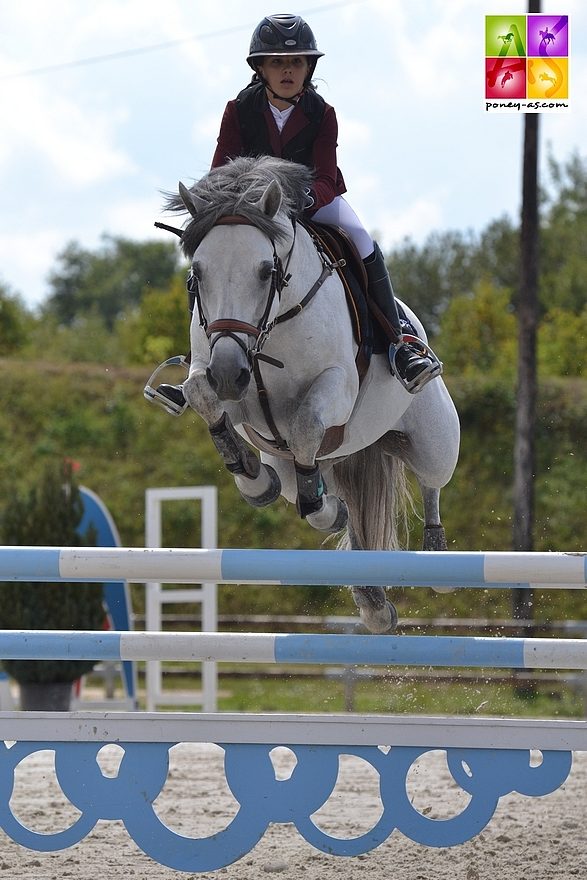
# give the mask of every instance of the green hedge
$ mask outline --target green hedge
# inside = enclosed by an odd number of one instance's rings
[[[0,483],[8,493],[15,474],[22,489],[34,485],[48,462],[68,456],[80,463],[79,480],[101,496],[114,517],[125,546],[144,545],[144,492],[151,486],[217,485],[219,494],[219,543],[220,547],[321,548],[323,536],[298,520],[294,508],[281,500],[263,511],[246,507],[211,443],[204,423],[192,412],[176,420],[143,401],[142,390],[147,375],[143,369],[117,369],[100,366],[56,366],[4,360],[3,365],[4,406],[0,414],[0,437],[5,455],[0,463]],[[447,377],[462,422],[462,447],[457,472],[442,494],[442,515],[451,549],[457,550],[511,550],[513,441],[515,396],[512,384],[487,377],[460,381]],[[587,381],[555,379],[541,384],[538,404],[535,550],[578,550],[587,548],[584,509],[587,469],[583,439],[587,434]],[[353,604],[348,591],[319,588],[290,588],[226,586],[220,590],[220,610],[224,613],[303,613],[337,609],[352,612]],[[426,590],[405,590],[396,594],[401,613],[416,615],[451,614],[510,616],[508,591],[462,591],[444,597]],[[165,508],[163,542],[165,546],[197,546],[200,518],[192,501]],[[537,598],[536,614],[542,618],[585,615],[583,592],[559,593],[552,591],[543,599]],[[421,523],[414,519],[410,545],[417,550],[421,541]],[[142,587],[133,587],[136,610],[144,603]]]

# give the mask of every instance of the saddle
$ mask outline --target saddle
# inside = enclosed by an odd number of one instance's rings
[[[344,288],[355,341],[358,347],[358,351],[356,360],[358,373],[361,381],[367,370],[373,353],[378,354],[387,351],[395,336],[385,316],[369,295],[367,273],[363,262],[354,244],[346,232],[338,226],[326,225],[310,220],[299,221],[313,238],[318,248],[322,248],[331,259],[338,263],[337,270]],[[396,300],[400,321],[410,328],[410,323],[401,304]],[[411,332],[417,335],[415,330],[411,328]]]
[[[354,339],[358,347],[356,362],[359,377],[361,381],[368,369],[373,351],[373,322],[369,307],[368,282],[365,267],[351,239],[343,229],[336,226],[326,225],[305,219],[299,223],[309,232],[317,248],[322,249],[336,266],[336,270],[343,285],[352,326]]]

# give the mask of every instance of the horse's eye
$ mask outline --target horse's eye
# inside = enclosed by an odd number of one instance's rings
[[[261,281],[265,282],[269,280],[271,276],[273,269],[273,264],[269,261],[265,261],[260,265],[259,272],[259,276]]]

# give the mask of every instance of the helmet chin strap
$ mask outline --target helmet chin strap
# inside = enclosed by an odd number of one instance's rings
[[[291,98],[279,95],[275,92],[266,83],[265,85],[266,89],[269,91],[274,98],[285,102],[290,104],[294,106],[297,104],[297,101],[302,94],[303,93],[303,89]]]
[[[303,93],[306,87],[306,83],[311,77],[315,68],[315,64],[301,90],[291,98],[277,94],[270,86],[264,76],[260,73],[257,67],[256,73],[259,79],[267,90],[273,97],[273,98],[290,104],[294,107]]]

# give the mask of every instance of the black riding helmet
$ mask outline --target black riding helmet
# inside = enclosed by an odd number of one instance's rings
[[[252,36],[247,61],[253,70],[257,72],[256,62],[260,62],[263,57],[281,55],[304,55],[311,57],[309,79],[313,74],[318,58],[322,57],[324,53],[318,51],[316,41],[312,31],[307,23],[299,16],[288,14],[276,14],[264,18],[257,27]]]

